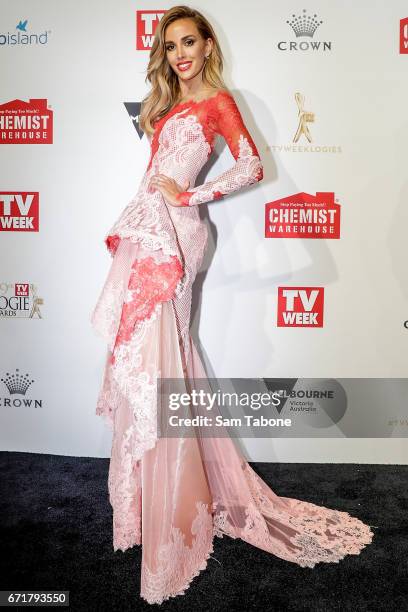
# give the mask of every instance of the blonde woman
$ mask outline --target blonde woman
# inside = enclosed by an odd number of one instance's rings
[[[176,6],[165,13],[157,27],[147,70],[151,90],[143,102],[140,123],[152,146],[147,168],[136,195],[104,238],[114,261],[93,314],[93,324],[109,344],[104,378],[96,413],[106,417],[114,430],[109,475],[110,502],[113,508],[113,546],[116,551],[142,544],[141,596],[149,603],[160,603],[185,591],[194,577],[205,568],[213,548],[213,536],[240,538],[276,556],[310,568],[319,562],[337,562],[348,554],[357,554],[374,536],[368,526],[346,513],[276,495],[252,469],[229,437],[209,438],[198,436],[158,437],[157,425],[156,381],[160,377],[181,379],[188,390],[206,374],[189,332],[192,286],[203,259],[207,241],[207,228],[199,216],[199,206],[261,181],[264,169],[254,142],[245,126],[239,110],[222,77],[223,58],[217,37],[206,17],[187,6]],[[217,135],[225,139],[235,161],[230,169],[203,184],[194,187],[196,177],[212,153]]]

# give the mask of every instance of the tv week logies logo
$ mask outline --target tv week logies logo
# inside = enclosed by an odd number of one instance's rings
[[[265,238],[313,238],[340,239],[340,205],[334,202],[334,192],[317,192],[315,196],[303,192],[270,202],[265,205]]]
[[[47,99],[30,99],[28,103],[18,99],[0,105],[0,144],[52,144],[53,140],[53,111],[47,108]]]
[[[40,308],[43,304],[43,298],[39,297],[37,291],[37,286],[31,283],[14,283],[0,282],[0,318],[38,318],[42,319]]]
[[[0,192],[0,231],[39,231],[39,192]]]
[[[278,287],[277,327],[323,327],[324,287],[299,287]]]
[[[265,148],[269,151],[273,151],[279,153],[309,153],[313,154],[340,153],[342,152],[341,146],[333,144],[315,144],[311,127],[315,122],[316,116],[315,112],[310,108],[309,104],[305,104],[306,96],[298,91],[294,93],[294,97],[297,108],[296,119],[296,127],[293,123],[293,133],[292,142],[288,142],[281,144],[278,143],[269,145]]]
[[[400,22],[400,54],[408,54],[408,16],[407,18],[401,19]]]
[[[136,11],[136,50],[150,50],[152,47],[156,27],[166,11],[162,10],[143,10],[139,11]]]

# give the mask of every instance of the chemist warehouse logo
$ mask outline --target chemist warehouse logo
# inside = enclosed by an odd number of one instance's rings
[[[265,207],[265,238],[311,238],[340,239],[340,205],[334,203],[334,192],[317,192],[315,196],[303,192],[267,203]]]
[[[136,50],[149,50],[152,48],[156,27],[165,13],[165,10],[144,10],[140,11],[136,11]]]
[[[47,45],[51,30],[46,30],[42,32],[32,32],[28,26],[28,19],[19,21],[13,32],[0,32],[0,46],[9,46],[20,45],[24,46],[41,45]]]
[[[39,232],[39,192],[0,192],[0,231],[30,231]]]
[[[323,327],[324,287],[297,287],[278,287],[277,327]]]
[[[53,111],[47,108],[47,99],[31,99],[27,102],[17,99],[0,105],[0,144],[52,144],[53,140]]]

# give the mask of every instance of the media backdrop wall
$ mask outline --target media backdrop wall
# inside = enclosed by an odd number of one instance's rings
[[[201,208],[212,236],[201,274],[192,331],[200,343],[209,372],[219,377],[287,377],[384,379],[387,384],[396,379],[407,380],[408,310],[407,248],[408,30],[406,1],[297,1],[205,1],[191,5],[204,12],[216,29],[226,60],[225,77],[261,154],[266,178],[258,185]],[[0,308],[0,437],[3,450],[109,457],[111,433],[94,411],[107,349],[90,325],[90,317],[110,266],[110,257],[103,242],[104,235],[135,194],[149,158],[149,143],[137,125],[140,102],[148,90],[145,74],[152,37],[159,19],[172,4],[121,0],[53,2],[49,0],[0,1]],[[375,440],[361,438],[244,440],[251,461],[326,461],[407,462],[406,441],[402,425]],[[235,161],[224,142],[217,143],[218,158],[200,182],[216,175]],[[385,421],[400,417],[385,400],[371,409]],[[293,312],[287,290],[296,291]],[[351,399],[348,413],[359,408]]]

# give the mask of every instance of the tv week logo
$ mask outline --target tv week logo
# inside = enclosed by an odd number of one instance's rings
[[[39,192],[0,192],[0,231],[39,231]]]
[[[408,54],[408,16],[407,18],[401,19],[400,22],[400,54]]]
[[[160,20],[166,12],[162,10],[144,10],[140,11],[136,11],[136,50],[150,50],[152,47],[154,38],[155,30]]]
[[[278,287],[278,299],[277,322],[277,327],[323,327],[324,287]]]

